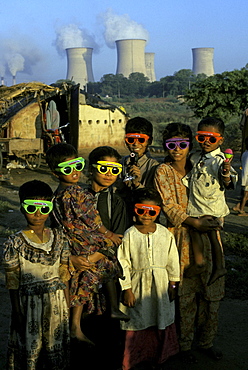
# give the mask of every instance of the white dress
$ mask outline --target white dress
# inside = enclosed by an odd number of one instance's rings
[[[129,308],[121,304],[120,309],[131,317],[130,321],[126,322],[121,322],[121,330],[142,330],[154,326],[162,330],[174,322],[174,302],[169,302],[168,289],[169,281],[180,281],[179,266],[179,257],[173,234],[160,224],[156,224],[156,229],[154,233],[144,234],[139,231],[135,226],[130,227],[125,233],[122,243],[118,249],[118,258],[122,266],[125,280],[119,280],[123,291],[131,287],[135,297],[136,303],[134,308]]]

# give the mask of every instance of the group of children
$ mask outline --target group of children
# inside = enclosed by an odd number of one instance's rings
[[[45,366],[50,369],[66,369],[70,367],[69,360],[70,341],[84,342],[90,345],[95,345],[83,332],[81,323],[83,314],[102,314],[106,311],[113,320],[120,320],[121,328],[125,333],[122,369],[131,369],[136,363],[150,359],[159,364],[178,352],[174,307],[177,284],[180,280],[180,258],[174,235],[156,220],[160,212],[163,201],[153,182],[159,163],[149,156],[148,146],[152,143],[153,124],[141,117],[135,117],[127,122],[125,129],[125,139],[130,155],[122,158],[115,149],[107,146],[95,148],[90,154],[88,160],[89,184],[86,188],[79,185],[81,173],[85,165],[85,161],[71,144],[63,143],[55,145],[46,152],[47,164],[60,183],[54,194],[48,185],[36,180],[23,184],[19,191],[21,210],[27,222],[27,228],[8,238],[4,245],[3,259],[12,307],[11,329],[8,350],[8,369],[24,368],[35,369]],[[228,213],[223,190],[232,186],[234,177],[229,161],[225,162],[219,147],[223,141],[223,131],[213,119],[200,125],[196,138],[202,149],[200,157],[192,156],[191,169],[184,178],[185,184],[189,189],[188,214],[196,219],[204,215],[220,219]],[[195,260],[190,262],[187,270],[189,276],[202,273],[205,264],[200,233],[192,228],[192,243]],[[191,148],[191,138],[180,138],[176,132],[165,142],[167,153],[175,163],[180,161],[185,148]],[[225,274],[220,243],[214,231],[208,234],[217,260],[209,284]],[[122,291],[119,306],[118,283]],[[51,214],[51,227],[46,225]],[[223,223],[221,219],[216,228],[220,228]],[[71,316],[69,329],[69,311]]]

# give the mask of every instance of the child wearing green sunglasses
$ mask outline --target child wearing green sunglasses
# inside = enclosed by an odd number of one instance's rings
[[[111,318],[125,320],[130,319],[119,310],[117,303],[115,284],[115,280],[122,275],[116,257],[116,247],[120,244],[122,235],[115,234],[104,226],[96,208],[96,199],[89,190],[85,189],[78,185],[82,168],[78,168],[79,163],[83,163],[82,158],[78,156],[76,149],[71,145],[66,143],[62,143],[49,148],[46,154],[46,160],[50,168],[59,181],[59,185],[55,193],[54,205],[54,209],[53,213],[56,220],[57,224],[62,225],[71,243],[71,260],[75,270],[71,280],[70,293],[70,304],[72,308],[71,333],[72,338],[92,344],[92,341],[86,337],[81,328],[81,316],[83,311],[89,313],[102,313],[108,308],[103,302],[103,291],[99,288],[103,284],[107,291],[106,297],[109,297],[110,314]],[[68,169],[72,167],[72,171]]]
[[[10,367],[27,369],[32,364],[42,362],[47,369],[69,369],[70,336],[69,331],[69,283],[70,277],[69,268],[70,250],[68,241],[61,229],[55,229],[45,226],[53,207],[53,192],[49,185],[41,181],[34,180],[24,183],[19,190],[19,195],[21,206],[21,211],[27,221],[27,225],[24,229],[9,237],[3,246],[3,263],[6,273],[6,285],[9,290],[12,309],[12,318],[8,348],[8,362]],[[48,322],[52,330],[47,330],[43,322]],[[36,330],[29,331],[35,324]]]

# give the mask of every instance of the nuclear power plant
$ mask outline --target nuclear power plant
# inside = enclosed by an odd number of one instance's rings
[[[67,74],[66,78],[80,84],[82,89],[88,82],[94,82],[93,72],[92,65],[92,56],[93,48],[78,47],[76,48],[66,48],[67,60]]]
[[[128,78],[131,73],[137,72],[142,73],[146,76],[145,53],[146,40],[140,39],[125,39],[116,41],[117,53],[117,67],[116,74],[122,74],[123,76]]]
[[[214,75],[213,56],[214,52],[214,48],[192,48],[193,60],[193,65],[192,70],[195,75],[204,73],[206,76],[210,76]]]
[[[147,52],[145,54],[145,61],[146,71],[146,75],[149,79],[149,82],[153,82],[156,81],[155,69],[154,62],[155,57],[155,53]]]

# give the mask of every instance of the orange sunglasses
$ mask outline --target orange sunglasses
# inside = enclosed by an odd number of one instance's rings
[[[195,135],[196,140],[200,143],[205,143],[203,142],[207,141],[212,144],[213,144],[217,142],[223,138],[221,135],[221,134],[213,132],[199,131],[198,130],[196,137]]]
[[[158,215],[160,211],[161,207],[159,206],[154,205],[140,204],[135,204],[135,206],[134,210],[137,215],[141,216],[148,213],[150,217],[154,217]]]
[[[138,141],[141,145],[142,144],[149,140],[149,136],[145,134],[139,133],[129,133],[125,135],[125,139],[126,143],[131,144],[133,144]]]

